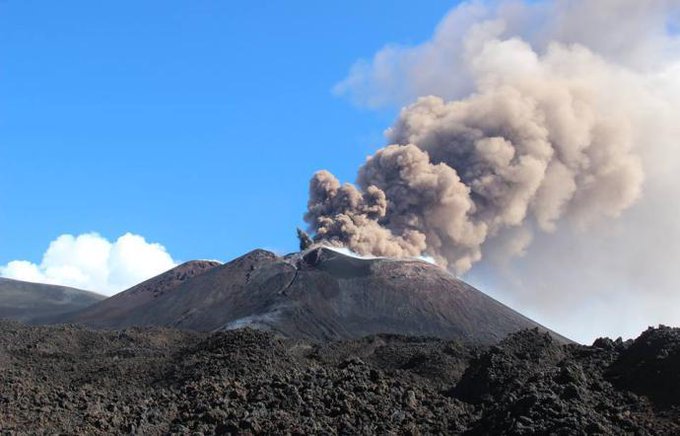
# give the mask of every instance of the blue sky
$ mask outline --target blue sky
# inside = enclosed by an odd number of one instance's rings
[[[655,323],[677,324],[680,236],[678,192],[680,161],[677,144],[680,108],[680,45],[677,3],[629,0],[557,2],[546,0],[505,3],[489,0],[457,5],[455,0],[418,2],[388,0],[329,2],[296,1],[260,2],[177,0],[131,2],[0,0],[0,274],[6,277],[63,284],[112,294],[184,261],[199,258],[229,260],[259,246],[286,253],[297,249],[295,227],[303,225],[309,179],[316,169],[330,169],[341,181],[353,181],[359,164],[384,144],[383,131],[392,125],[399,107],[427,94],[460,100],[479,90],[479,67],[489,68],[488,77],[524,77],[528,63],[555,77],[573,77],[602,99],[602,119],[608,119],[612,106],[626,122],[633,154],[643,162],[645,176],[641,198],[610,215],[619,217],[581,232],[565,217],[555,232],[537,232],[523,256],[495,260],[489,254],[464,279],[525,314],[572,337],[587,340],[597,334],[632,336]],[[562,47],[566,61],[550,65],[549,47]],[[333,94],[333,87],[349,77],[351,84],[344,98]],[[356,107],[348,99],[387,104],[380,110]],[[476,51],[473,41],[489,43],[501,51]],[[349,74],[358,59],[369,60]],[[483,53],[491,63],[475,63]],[[603,204],[596,202],[591,211],[597,214]],[[476,33],[478,23],[491,33]]]
[[[452,2],[366,1],[323,2],[309,1],[274,2],[172,1],[117,2],[4,0],[0,7],[0,265],[14,259],[39,261],[49,241],[64,233],[78,234],[95,231],[112,240],[129,231],[165,245],[175,259],[212,258],[227,260],[257,246],[285,251],[296,249],[295,227],[302,224],[309,176],[317,169],[328,168],[344,180],[352,180],[365,157],[383,143],[382,131],[391,124],[395,110],[368,111],[332,94],[332,89],[358,58],[369,57],[387,42],[413,44],[428,38]]]

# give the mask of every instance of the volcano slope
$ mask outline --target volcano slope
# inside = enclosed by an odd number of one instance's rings
[[[41,322],[46,318],[52,318],[82,309],[105,299],[107,297],[95,293],[67,287],[27,282],[4,278],[0,278],[0,319],[8,319],[29,322]]]
[[[246,326],[271,331],[286,337],[320,341],[350,339],[381,333],[435,337],[487,344],[496,342],[513,332],[528,328],[546,329],[463,282],[439,267],[420,260],[365,259],[349,256],[327,248],[315,248],[303,252],[281,257],[265,250],[255,250],[227,264],[186,264],[111,298],[69,316],[61,318],[60,322],[79,323],[90,327],[115,329],[132,326],[174,327],[201,331],[228,330]],[[561,341],[567,340],[555,335]]]
[[[158,301],[163,301],[163,296],[188,280],[220,265],[217,261],[189,261],[174,268],[96,304],[88,306],[77,312],[51,318],[48,323],[57,323],[67,321],[81,323],[95,327],[141,325],[153,324],[156,316],[154,305]]]
[[[471,346],[455,341],[382,335],[357,340],[322,343],[280,338],[272,333],[248,329],[209,333],[155,328],[104,331],[72,326],[34,327],[0,321],[0,426],[5,434],[440,434],[667,435],[680,434],[680,330],[663,327],[646,331],[635,341],[600,339],[591,346],[558,343],[552,336],[534,329],[516,332],[494,346]]]

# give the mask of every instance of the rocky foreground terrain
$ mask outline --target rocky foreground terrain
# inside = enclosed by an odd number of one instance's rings
[[[493,434],[680,434],[680,329],[662,327],[645,331],[637,340],[625,342],[599,338],[592,346],[558,344],[550,335],[532,329],[516,333],[494,346],[469,346],[453,341],[393,336],[373,336],[359,340],[318,344],[276,337],[270,333],[246,329],[209,334],[159,328],[100,332],[72,326],[34,327],[6,321],[0,323],[0,424],[3,434],[201,434]]]

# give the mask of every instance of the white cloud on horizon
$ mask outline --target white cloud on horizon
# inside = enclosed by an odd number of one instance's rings
[[[143,236],[127,233],[121,236],[114,241],[110,241],[95,232],[78,235],[63,234],[50,243],[39,264],[24,260],[14,260],[0,267],[0,276],[18,280],[67,286],[91,291],[107,295],[112,295],[174,267],[178,264],[161,244],[147,242]]]

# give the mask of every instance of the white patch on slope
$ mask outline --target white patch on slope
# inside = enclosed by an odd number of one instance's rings
[[[345,247],[327,246],[324,245],[324,248],[337,252],[344,255],[358,259],[366,260],[375,259],[387,259],[387,257],[376,256],[368,255],[362,255],[355,252]],[[400,259],[411,259],[423,261],[432,264],[436,264],[435,260],[432,257],[424,255],[414,257],[406,257]]]

